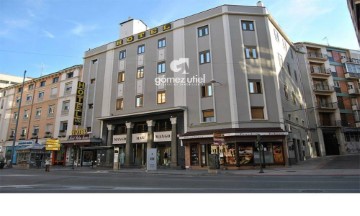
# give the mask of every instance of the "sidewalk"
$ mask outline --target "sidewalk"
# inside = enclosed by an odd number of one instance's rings
[[[250,176],[282,176],[321,175],[336,175],[343,176],[356,175],[360,176],[360,153],[355,155],[335,156],[328,156],[317,158],[309,159],[305,161],[302,161],[297,164],[286,167],[275,167],[267,166],[263,169],[264,173],[259,173],[259,167],[255,167],[252,169],[245,169],[235,170],[231,169],[227,170],[222,169],[218,170],[198,169],[184,169],[160,168],[154,171],[148,171],[143,168],[121,168],[118,170],[114,170],[110,168],[96,167],[75,167],[73,170],[72,167],[60,167],[54,166],[50,168],[50,172],[65,171],[71,171],[83,173],[111,173],[146,174],[169,175],[189,175],[193,176],[212,175],[227,175]],[[340,164],[344,167],[335,166],[339,160],[345,161],[347,162]],[[354,163],[358,163],[357,168],[353,168]],[[28,171],[35,170],[40,171],[44,169],[32,169]]]

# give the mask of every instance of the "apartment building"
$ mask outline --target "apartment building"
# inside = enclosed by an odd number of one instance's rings
[[[16,141],[16,148],[26,145],[37,143],[45,144],[47,138],[58,138],[65,141],[71,133],[73,127],[76,91],[78,83],[81,79],[82,75],[82,65],[76,65],[57,72],[27,81],[25,82],[23,88],[21,84],[14,85],[0,90],[1,94],[0,100],[4,102],[4,106],[1,106],[1,110],[5,114],[0,116],[1,134],[1,140],[3,140],[3,148],[6,149],[6,154],[7,160],[11,158],[12,147],[14,138]],[[65,150],[63,147],[58,151],[53,151],[51,155],[53,164],[65,165],[66,159]],[[19,117],[19,121],[16,135],[15,133],[16,121]],[[13,163],[16,163],[16,152],[14,152],[14,159]],[[20,110],[19,105],[21,98],[22,91],[22,100]]]
[[[17,84],[22,83],[23,79],[23,77],[14,76],[5,74],[0,74],[0,89],[6,88],[6,87]],[[30,78],[25,78],[26,81],[32,79]]]
[[[260,1],[257,6],[224,5],[164,24],[160,26],[148,28],[142,21],[131,19],[121,23],[120,39],[85,52],[84,63],[84,82],[86,83],[85,112],[82,126],[91,132],[91,136],[102,139],[102,146],[90,146],[82,148],[82,155],[88,155],[92,160],[105,161],[104,165],[142,166],[146,164],[146,156],[149,148],[157,148],[157,165],[192,168],[208,167],[209,155],[215,153],[220,155],[220,164],[232,168],[257,165],[260,161],[259,153],[255,141],[259,134],[264,148],[264,162],[271,165],[292,163],[310,157],[314,149],[308,134],[305,97],[296,49],[288,38]],[[103,149],[108,149],[107,153],[101,153]]]
[[[347,0],[347,2],[350,14],[354,27],[355,32],[358,40],[358,44],[360,45],[360,1],[358,0]]]
[[[306,42],[296,44],[304,53],[301,58],[301,65],[304,78],[308,74],[308,79],[305,83],[306,95],[310,95],[306,99],[308,106],[309,126],[315,146],[317,156],[345,154],[359,151],[357,146],[359,141],[358,126],[358,116],[359,82],[359,77],[356,69],[357,65],[356,58],[350,58],[350,50],[342,48],[322,45],[313,43]],[[353,55],[358,51],[352,51]]]

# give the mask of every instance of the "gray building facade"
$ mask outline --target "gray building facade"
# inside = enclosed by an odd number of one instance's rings
[[[311,157],[312,147],[311,140],[308,135],[308,126],[302,84],[302,79],[295,48],[287,37],[262,4],[255,6],[224,5],[153,28],[148,28],[144,23],[137,20],[129,20],[121,23],[122,30],[119,40],[87,51],[84,58],[84,80],[87,84],[85,101],[86,107],[83,118],[83,125],[91,132],[91,136],[103,139],[103,144],[114,149],[114,168],[121,166],[141,166],[146,164],[147,148],[157,148],[157,161],[159,165],[192,168],[208,167],[209,163],[209,154],[216,154],[220,155],[220,165],[231,167],[253,166],[259,164],[260,160],[258,149],[255,144],[256,136],[260,135],[264,150],[262,155],[266,164],[277,165],[284,165]]]

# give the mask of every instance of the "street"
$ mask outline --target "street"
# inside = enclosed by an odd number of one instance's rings
[[[108,171],[89,170],[80,172],[72,171],[61,171],[46,173],[41,170],[9,170],[1,170],[1,184],[0,189],[1,193],[109,193],[214,193],[360,193],[360,176],[339,176],[335,175],[315,176],[241,176],[220,174],[216,175],[178,175],[162,174],[140,173],[115,173]]]

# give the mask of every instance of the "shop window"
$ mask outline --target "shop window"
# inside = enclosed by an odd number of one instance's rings
[[[190,165],[195,166],[199,166],[199,158],[198,145],[196,144],[191,144],[190,147]]]
[[[252,165],[254,161],[254,153],[252,144],[241,144],[239,147],[239,164],[242,165]]]

